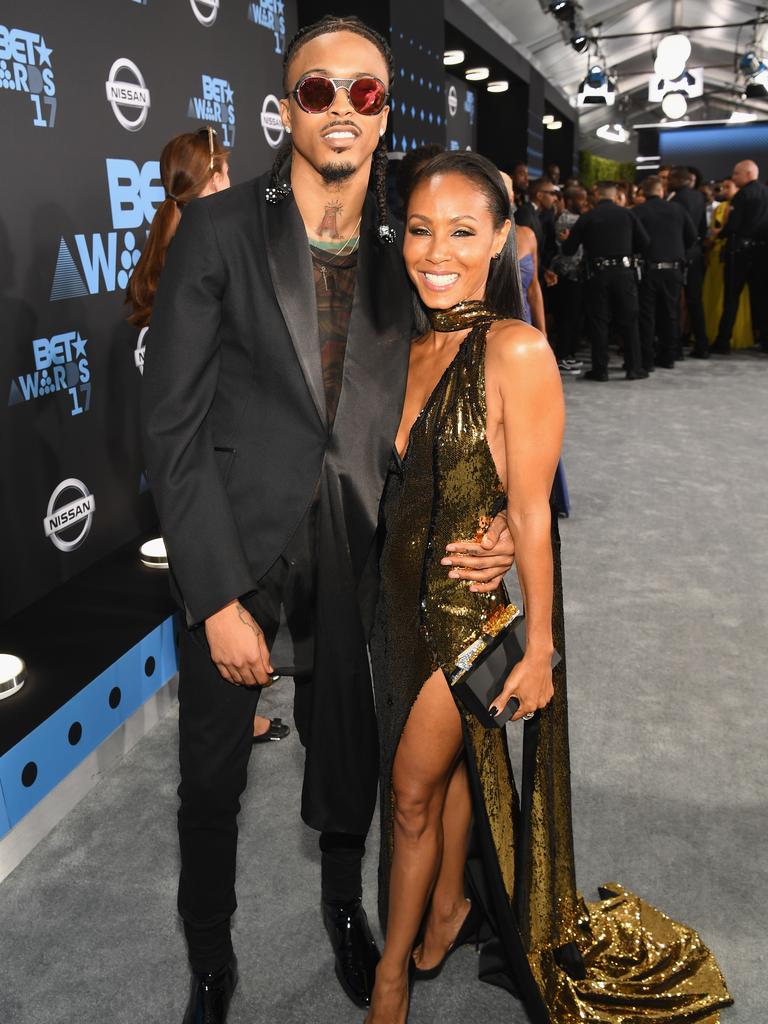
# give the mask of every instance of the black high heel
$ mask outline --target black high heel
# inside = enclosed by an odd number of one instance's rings
[[[449,957],[461,946],[471,941],[477,942],[481,921],[481,914],[477,903],[469,900],[470,908],[455,938],[440,962],[430,969],[419,969],[412,956],[410,961],[413,965],[413,980],[418,981],[428,981],[437,978],[442,971]]]

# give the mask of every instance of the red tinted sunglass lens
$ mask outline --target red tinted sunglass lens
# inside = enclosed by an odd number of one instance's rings
[[[304,80],[298,87],[298,97],[301,105],[306,111],[319,113],[327,110],[332,103],[335,95],[335,89],[333,84],[328,78],[320,77],[312,77]]]
[[[358,113],[371,115],[379,113],[384,105],[386,94],[383,84],[374,78],[360,78],[351,85],[349,95],[352,105]]]

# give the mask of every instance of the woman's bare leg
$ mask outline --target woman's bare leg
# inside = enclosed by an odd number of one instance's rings
[[[470,908],[464,896],[464,876],[468,838],[471,824],[472,808],[465,762],[463,757],[456,766],[450,780],[445,799],[442,818],[443,846],[441,863],[433,891],[423,942],[415,954],[417,966],[424,970],[432,968],[443,958],[459,931]]]
[[[439,870],[443,844],[442,813],[448,786],[462,743],[460,717],[442,671],[437,671],[425,682],[411,712],[400,740],[394,762],[392,779],[394,802],[393,824],[394,846],[391,872],[387,937],[376,975],[376,983],[367,1024],[404,1024],[408,1007],[407,975],[414,941]]]

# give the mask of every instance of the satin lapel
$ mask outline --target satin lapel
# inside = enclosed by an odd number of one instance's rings
[[[411,300],[399,245],[381,245],[375,234],[376,206],[369,194],[364,210],[356,285],[345,355],[343,385],[329,453],[342,469],[345,508],[358,507],[359,513],[350,519],[350,545],[356,565],[370,539],[377,520],[378,505],[402,406],[411,334]],[[362,531],[352,530],[352,519]]]
[[[327,414],[320,353],[317,310],[312,263],[305,228],[293,197],[289,196],[277,204],[265,203],[268,264],[276,296],[288,329],[308,387],[322,423],[327,425]]]

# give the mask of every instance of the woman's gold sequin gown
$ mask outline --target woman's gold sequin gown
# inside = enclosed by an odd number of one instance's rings
[[[480,976],[522,996],[531,1021],[552,1024],[717,1024],[720,1009],[732,1002],[715,959],[694,930],[673,921],[616,883],[600,887],[601,900],[587,904],[576,891],[572,836],[564,633],[557,520],[553,515],[554,591],[553,636],[563,659],[554,672],[555,695],[549,706],[531,721],[512,728],[524,728],[523,775],[517,795],[504,730],[485,730],[470,713],[463,713],[465,749],[474,806],[473,849],[479,854],[472,892],[482,902],[493,933],[480,955]],[[450,579],[440,561],[447,543],[459,536],[474,537],[497,510],[502,489],[486,440],[485,339],[492,316],[477,302],[456,307],[462,326],[474,325],[414,425],[403,461],[394,455],[382,505],[381,589],[371,647],[380,737],[382,835],[380,873],[380,914],[385,923],[392,844],[392,767],[399,739],[422,685],[438,665],[449,671],[457,655],[479,635],[482,622],[502,596],[472,593],[464,583]]]

